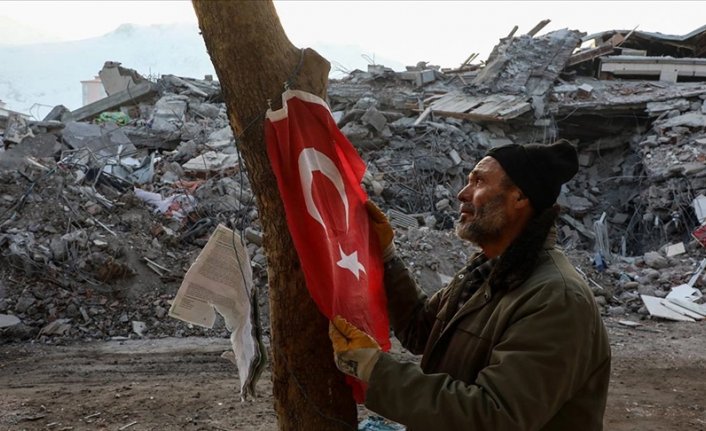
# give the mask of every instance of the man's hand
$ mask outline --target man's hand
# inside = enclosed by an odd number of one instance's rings
[[[351,324],[340,316],[335,316],[329,325],[329,336],[333,345],[335,361],[337,368],[341,371],[349,375],[356,377],[365,382],[369,381],[370,376],[380,354],[380,348],[377,342],[368,335]]]
[[[386,216],[371,200],[366,200],[365,206],[369,216],[370,224],[373,230],[378,238],[382,253],[383,262],[390,260],[395,254],[395,246],[393,241],[394,233],[392,228]]]

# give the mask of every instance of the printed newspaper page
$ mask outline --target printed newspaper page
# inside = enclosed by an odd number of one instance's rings
[[[262,342],[256,293],[254,290],[250,260],[240,236],[224,226],[219,225],[196,260],[187,272],[169,312],[171,316],[199,326],[212,328],[216,317],[216,311],[223,316],[227,328],[231,333],[232,352],[226,352],[223,356],[232,360],[238,368],[242,401],[250,395],[255,395],[255,385],[265,365],[266,360],[265,347]]]
[[[170,309],[169,315],[184,321],[207,328],[212,328],[216,317],[214,306],[227,314],[243,315],[250,316],[250,294],[252,287],[252,272],[249,258],[239,236],[223,225],[219,225],[195,261],[187,272]]]

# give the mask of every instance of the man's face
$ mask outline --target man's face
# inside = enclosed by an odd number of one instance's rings
[[[513,186],[500,165],[494,158],[484,157],[475,167],[468,177],[468,184],[458,193],[458,198],[461,203],[460,210],[460,215],[456,228],[456,232],[459,237],[470,241],[480,246],[491,244],[501,237],[504,229],[507,225],[511,209],[509,202],[511,198],[510,191]]]

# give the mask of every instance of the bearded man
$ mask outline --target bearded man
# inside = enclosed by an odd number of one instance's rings
[[[566,141],[551,144],[510,145],[491,149],[468,176],[468,184],[458,193],[461,214],[457,226],[457,235],[481,247],[449,285],[429,298],[421,291],[394,251],[393,232],[385,216],[372,204],[368,204],[371,220],[384,251],[385,269],[384,279],[392,330],[405,348],[416,354],[423,354],[421,364],[400,361],[381,351],[373,339],[338,316],[331,323],[329,333],[333,343],[336,363],[341,370],[368,383],[365,405],[371,410],[406,426],[408,430],[481,430],[506,431],[532,430],[553,431],[602,430],[610,370],[610,348],[607,334],[590,289],[561,250],[557,249],[555,223],[560,209],[556,203],[562,184],[570,180],[578,170],[576,150]]]

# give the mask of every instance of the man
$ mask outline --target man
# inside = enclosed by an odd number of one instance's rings
[[[609,340],[590,290],[563,253],[556,248],[555,222],[560,209],[555,203],[562,185],[573,177],[578,169],[576,151],[565,141],[550,145],[511,145],[491,149],[468,176],[468,184],[458,193],[461,214],[457,226],[457,235],[476,244],[483,250],[470,258],[468,265],[459,271],[448,286],[427,299],[393,250],[392,229],[384,216],[372,203],[369,209],[374,227],[385,250],[385,283],[391,324],[397,338],[413,353],[423,353],[421,365],[401,362],[380,350],[375,341],[337,315],[329,328],[338,368],[367,382],[366,405],[369,409],[406,426],[408,430],[562,430],[601,430],[610,372]]]

